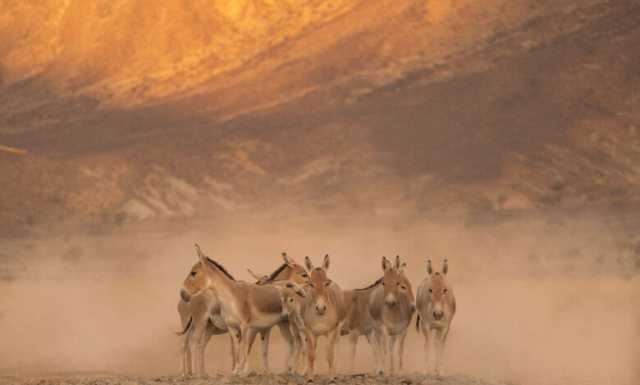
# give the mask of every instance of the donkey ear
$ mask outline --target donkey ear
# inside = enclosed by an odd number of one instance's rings
[[[427,271],[430,276],[433,272],[431,260],[429,259],[427,262]]]
[[[403,271],[407,266],[407,263],[406,262],[402,262],[402,264],[400,266],[399,271]]]
[[[328,254],[326,254],[323,261],[323,267],[326,272],[329,268],[330,264],[330,258]]]
[[[314,270],[313,269],[313,264],[309,256],[305,256],[305,265],[308,271]]]
[[[399,270],[401,266],[400,257],[401,256],[397,255],[395,261],[395,269],[398,270]]]
[[[448,271],[448,260],[446,259],[444,259],[442,271],[444,275],[446,275]]]
[[[296,264],[294,260],[288,256],[286,252],[282,252],[282,256],[285,263],[290,266]]]
[[[203,264],[206,264],[206,257],[202,251],[199,245],[196,242],[195,247],[198,257]]]
[[[391,266],[391,262],[385,257],[387,256],[383,256],[382,259],[382,267],[383,271],[386,271],[392,268]]]
[[[263,278],[255,273],[249,268],[247,268],[247,270],[252,277],[257,281],[261,281]]]

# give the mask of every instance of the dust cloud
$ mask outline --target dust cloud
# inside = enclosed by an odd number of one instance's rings
[[[196,259],[192,244],[197,241],[208,254],[223,264],[239,279],[250,280],[246,266],[260,273],[269,273],[281,263],[279,256],[282,250],[300,261],[308,254],[316,261],[327,252],[331,255],[330,276],[344,288],[364,287],[381,275],[380,257],[399,254],[409,262],[408,274],[415,290],[425,274],[425,260],[430,257],[438,267],[445,256],[450,261],[449,277],[457,296],[458,312],[454,320],[445,359],[445,371],[522,384],[633,384],[639,378],[638,359],[640,277],[617,257],[616,236],[593,219],[567,219],[560,224],[535,215],[505,222],[470,224],[452,216],[407,222],[400,218],[350,218],[290,220],[219,218],[206,222],[127,227],[107,234],[77,235],[69,233],[57,237],[3,240],[0,309],[0,374],[27,374],[103,372],[143,375],[178,374],[180,338],[174,334],[180,327],[176,309],[181,282]],[[229,373],[230,364],[227,336],[215,336],[208,347],[207,368],[210,373]],[[408,372],[425,370],[422,340],[413,327],[409,333],[406,359]],[[356,371],[369,371],[372,353],[364,339],[359,341]],[[281,370],[284,365],[284,348],[277,331],[271,357],[272,369]],[[348,363],[346,343],[341,343],[338,363]],[[320,344],[319,372],[325,371],[323,343]],[[251,358],[254,369],[261,367],[256,348]]]

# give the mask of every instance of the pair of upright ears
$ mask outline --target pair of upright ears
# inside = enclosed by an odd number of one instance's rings
[[[402,262],[399,255],[397,255],[395,259],[395,265],[388,259],[384,255],[382,258],[382,265],[383,271],[386,271],[392,269],[396,269],[397,271],[401,271],[405,268],[406,268],[407,264],[406,262]]]
[[[324,257],[322,265],[322,269],[326,271],[329,269],[330,263],[330,258],[328,254],[327,253]],[[309,272],[313,270],[314,266],[309,256],[305,256],[305,263],[306,267]]]
[[[446,275],[448,272],[448,260],[446,259],[444,259],[442,269],[442,274]],[[432,267],[432,263],[430,259],[427,262],[427,271],[430,275],[434,272]]]

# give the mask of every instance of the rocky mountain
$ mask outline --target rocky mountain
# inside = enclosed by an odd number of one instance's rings
[[[64,224],[100,226],[211,215],[215,213],[280,216],[357,215],[424,216],[440,210],[496,214],[536,210],[606,210],[628,228],[637,228],[640,179],[640,4],[632,0],[313,0],[165,1],[161,2],[53,0],[35,2],[0,0],[0,146],[0,234],[17,235],[58,229]]]

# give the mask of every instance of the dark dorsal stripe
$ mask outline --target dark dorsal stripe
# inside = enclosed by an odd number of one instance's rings
[[[216,267],[224,274],[230,279],[234,281],[236,280],[222,265],[208,257],[207,256],[207,260]]]
[[[265,282],[273,282],[278,275],[288,266],[286,265],[288,264],[284,263],[272,273],[269,276]]]
[[[355,290],[357,291],[361,291],[370,289],[378,285],[382,282],[384,277],[382,277],[370,285],[364,288],[356,289]]]

